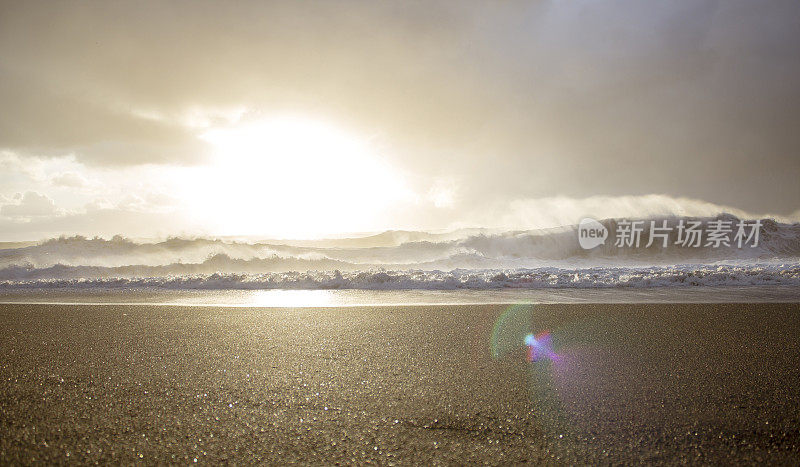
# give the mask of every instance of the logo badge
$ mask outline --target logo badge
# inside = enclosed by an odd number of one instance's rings
[[[604,243],[608,236],[608,231],[606,227],[596,220],[591,218],[585,218],[580,221],[578,228],[578,239],[580,246],[584,249],[592,249]]]

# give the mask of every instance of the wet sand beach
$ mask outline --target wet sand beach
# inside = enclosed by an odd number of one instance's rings
[[[479,462],[488,464],[626,462],[685,463],[799,463],[800,455],[800,304],[639,304],[463,305],[317,308],[246,308],[125,305],[13,305],[0,305],[0,463],[49,462],[174,463],[265,462],[417,464]],[[551,355],[529,361],[523,337],[528,333],[551,336]]]

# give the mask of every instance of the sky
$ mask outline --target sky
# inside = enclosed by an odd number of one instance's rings
[[[202,2],[0,2],[0,241],[32,240],[61,235],[155,237],[182,235],[310,238],[390,229],[435,230],[474,227],[525,229],[577,223],[581,217],[641,217],[655,214],[769,216],[786,221],[800,220],[800,5],[797,1],[708,1],[370,2]]]

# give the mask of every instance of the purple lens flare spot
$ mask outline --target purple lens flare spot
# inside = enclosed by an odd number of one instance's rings
[[[553,361],[558,361],[559,357],[552,349],[551,334],[547,330],[535,335],[533,334],[529,334],[525,336],[524,343],[528,348],[527,355],[527,360],[530,362],[534,362],[546,359]]]

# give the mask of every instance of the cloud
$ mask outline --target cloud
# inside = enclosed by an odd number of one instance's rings
[[[132,211],[150,213],[160,213],[174,211],[178,204],[178,200],[168,194],[160,192],[147,192],[140,194],[129,194],[119,201],[114,207],[126,211]],[[103,206],[102,202],[94,202],[91,206]]]
[[[290,113],[336,122],[371,139],[390,163],[417,180],[431,180],[444,173],[458,181],[457,193],[446,185],[418,189],[429,202],[449,208],[386,216],[416,226],[480,219],[485,208],[547,218],[550,209],[537,213],[534,206],[542,200],[587,200],[600,193],[614,199],[660,193],[670,199],[690,199],[749,212],[793,213],[800,203],[800,51],[800,5],[795,1],[634,1],[446,2],[222,2],[179,0],[147,6],[124,2],[70,3],[2,2],[0,15],[0,145],[17,153],[17,180],[0,173],[5,193],[34,190],[54,198],[65,210],[83,206],[88,199],[67,199],[75,184],[54,174],[70,172],[105,185],[84,196],[104,198],[117,208],[131,191],[127,208],[149,210],[145,187],[132,186],[144,172],[126,171],[132,166],[168,167],[204,163],[208,148],[197,136],[200,130]],[[67,167],[48,166],[41,161],[64,159],[73,158]],[[514,213],[487,221],[514,224]],[[114,171],[115,177],[93,176],[93,169]]]
[[[15,196],[16,204],[6,204],[0,207],[0,215],[12,218],[25,218],[51,216],[58,212],[54,202],[46,196],[32,191]]]
[[[0,66],[0,102],[9,110],[0,114],[0,148],[8,148],[20,152],[52,157],[72,152],[83,162],[95,165],[132,165],[157,162],[183,163],[203,159],[205,149],[192,132],[175,122],[158,122],[138,117],[127,110],[115,108],[116,104],[91,90],[82,91],[60,81],[56,77],[66,71],[44,62],[32,77]]]
[[[54,175],[51,179],[52,183],[57,186],[72,188],[83,188],[88,186],[88,182],[85,177],[78,173],[74,172],[65,172]]]

